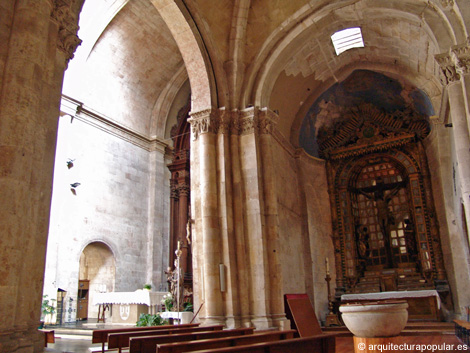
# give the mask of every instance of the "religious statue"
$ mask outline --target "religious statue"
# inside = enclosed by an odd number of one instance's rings
[[[383,235],[387,257],[387,262],[389,267],[394,267],[394,259],[391,251],[390,238],[390,226],[395,223],[392,215],[390,214],[388,205],[393,198],[399,191],[399,190],[405,186],[405,182],[400,182],[385,184],[382,178],[376,178],[376,185],[362,188],[350,188],[350,191],[355,193],[364,195],[367,199],[375,201],[375,205],[377,212],[377,221]]]
[[[405,240],[407,251],[410,256],[410,260],[415,262],[418,254],[417,251],[415,235],[414,227],[411,219],[405,219],[404,222],[405,226],[404,227],[404,232]]]
[[[356,227],[356,242],[358,257],[363,260],[367,260],[368,259],[370,250],[369,249],[369,235],[367,227],[359,225],[357,226]]]

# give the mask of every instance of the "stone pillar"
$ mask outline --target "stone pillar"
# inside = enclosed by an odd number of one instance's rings
[[[470,102],[470,90],[467,89],[470,81],[470,49],[469,42],[463,45],[454,47],[448,53],[437,55],[436,59],[441,68],[441,81],[443,85],[447,86],[454,141],[456,150],[456,157],[458,164],[458,170],[460,178],[460,185],[461,193],[465,210],[465,216],[468,227],[470,224],[470,143],[469,128],[470,114],[469,108]]]
[[[278,209],[277,192],[274,177],[276,171],[274,166],[272,149],[273,141],[272,133],[275,125],[280,118],[273,112],[265,108],[259,112],[259,129],[260,159],[262,171],[264,202],[265,234],[266,240],[266,250],[268,262],[268,271],[270,284],[268,293],[270,302],[270,310],[273,326],[283,329],[290,329],[290,322],[286,319],[284,309],[282,283],[282,270],[278,255],[279,247]]]
[[[1,79],[0,106],[0,192],[2,199],[0,210],[0,228],[2,243],[0,250],[0,311],[5,319],[0,322],[0,352],[43,352],[43,342],[37,331],[41,312],[42,292],[52,184],[53,166],[61,88],[64,70],[79,41],[76,36],[77,20],[67,5],[59,6],[55,1],[43,0],[19,0],[4,6],[6,20],[11,21],[9,40],[5,45],[8,53]]]
[[[234,227],[233,231],[236,260],[236,268],[233,269],[238,277],[239,311],[241,325],[247,327],[251,327],[250,310],[250,284],[249,277],[250,273],[246,255],[246,249],[244,215],[243,211],[244,207],[244,188],[241,170],[240,143],[240,138],[239,111],[231,111],[230,144],[230,152],[232,164],[232,193],[233,215],[233,221]]]
[[[194,207],[198,209],[195,216],[201,218],[195,222],[200,223],[200,234],[195,235],[201,244],[201,252],[197,254],[204,260],[198,262],[203,268],[203,284],[205,301],[204,306],[204,316],[200,315],[204,324],[219,324],[224,323],[223,303],[219,280],[219,264],[221,263],[220,228],[218,216],[218,206],[216,150],[216,136],[218,125],[217,113],[213,110],[209,109],[203,111],[190,113],[191,117],[187,120],[191,123],[193,139],[192,146],[197,144],[198,162],[196,165],[191,157],[191,168],[192,174],[197,173],[198,189],[192,189],[195,193],[199,192],[200,196],[199,201]]]

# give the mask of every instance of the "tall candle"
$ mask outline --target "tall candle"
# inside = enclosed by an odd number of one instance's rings
[[[328,276],[329,272],[329,262],[328,258],[325,259],[326,267],[326,273]]]

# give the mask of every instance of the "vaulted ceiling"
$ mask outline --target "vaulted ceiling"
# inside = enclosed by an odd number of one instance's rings
[[[439,110],[441,91],[438,67],[433,56],[467,40],[470,17],[470,8],[465,0],[239,0],[87,0],[82,9],[79,35],[84,42],[69,65],[63,92],[121,124],[145,135],[161,138],[168,137],[169,125],[174,124],[178,108],[184,105],[191,89],[195,108],[195,101],[229,109],[243,109],[250,104],[278,111],[280,116],[278,130],[296,146],[302,121],[318,97],[336,83],[345,79],[356,69],[367,69],[405,80],[424,92],[432,103],[435,111]],[[361,26],[365,46],[336,55],[330,37],[335,31],[354,26]]]

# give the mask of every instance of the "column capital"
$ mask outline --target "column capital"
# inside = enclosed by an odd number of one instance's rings
[[[272,134],[275,127],[279,120],[279,117],[277,113],[267,108],[250,107],[245,109],[228,111],[224,108],[214,109],[207,109],[202,111],[191,113],[188,121],[192,127],[193,137],[196,141],[200,134],[206,133],[240,135],[255,133],[256,134]]]
[[[440,75],[441,83],[445,86],[455,82],[459,81],[462,75],[470,74],[470,36],[465,43],[451,47],[447,52],[440,54],[436,55],[435,58],[440,67]]]
[[[58,25],[58,31],[57,48],[65,54],[66,64],[74,57],[74,53],[76,49],[82,42],[77,35],[78,29],[78,20],[77,15],[75,15],[72,9],[72,1],[68,0],[53,0],[53,7],[51,13],[51,20]]]
[[[207,133],[212,133],[216,134],[218,132],[219,124],[219,114],[217,109],[213,108],[210,108],[203,110],[189,113],[190,117],[187,121],[191,124],[192,131],[194,140],[198,139],[199,135]]]
[[[234,128],[231,132],[241,135],[253,133],[258,134],[272,134],[273,131],[279,119],[277,113],[266,108],[251,107],[240,111],[234,111],[235,114],[232,116]]]

